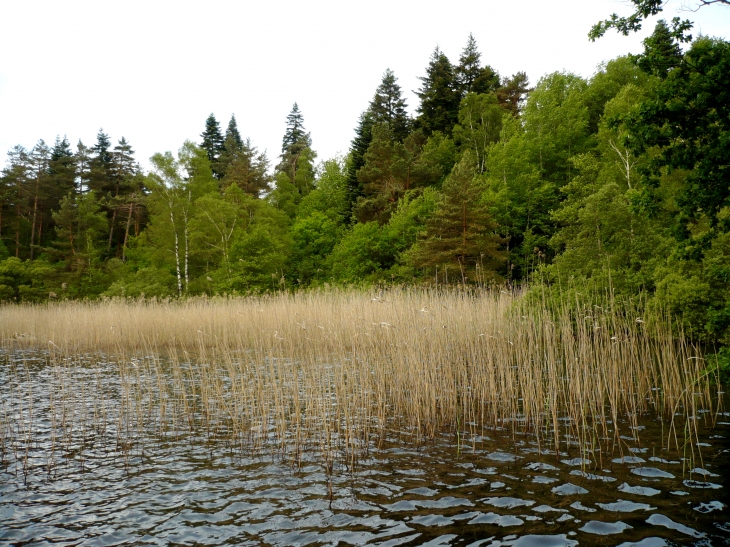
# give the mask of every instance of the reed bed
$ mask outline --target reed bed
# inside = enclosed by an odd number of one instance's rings
[[[154,439],[226,443],[247,453],[269,452],[297,465],[314,453],[330,473],[337,462],[355,467],[359,458],[383,442],[402,442],[420,446],[445,433],[453,436],[457,453],[477,449],[487,432],[495,430],[535,438],[541,452],[592,454],[598,466],[605,457],[625,451],[630,442],[640,443],[638,419],[649,412],[663,421],[665,448],[693,454],[701,419],[711,423],[720,403],[699,350],[673,329],[672,319],[637,302],[607,300],[603,306],[573,300],[556,310],[519,295],[497,290],[392,289],[386,292],[335,290],[239,299],[197,299],[167,302],[151,301],[62,302],[33,306],[11,306],[0,308],[0,343],[3,360],[0,418],[0,459],[27,463],[38,430],[45,430],[45,465],[51,470],[59,454],[83,454],[86,445],[104,436],[124,455]]]

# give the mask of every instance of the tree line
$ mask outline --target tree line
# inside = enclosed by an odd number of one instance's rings
[[[115,145],[102,130],[91,148],[79,142],[74,151],[66,138],[11,150],[0,178],[0,300],[37,301],[49,298],[148,297],[257,293],[333,284],[421,283],[510,284],[538,277],[548,291],[592,290],[631,295],[642,292],[668,306],[702,339],[730,343],[730,131],[730,45],[726,40],[689,36],[687,24],[660,21],[639,55],[619,57],[603,64],[589,80],[568,72],[549,73],[531,87],[524,72],[504,77],[485,63],[472,35],[455,64],[437,47],[431,55],[417,95],[416,115],[412,118],[395,74],[388,69],[358,121],[347,156],[318,161],[299,106],[292,105],[276,166],[241,133],[233,116],[224,130],[212,113],[206,121],[200,142],[185,142],[177,152],[155,153],[150,173],[143,173],[124,137]]]

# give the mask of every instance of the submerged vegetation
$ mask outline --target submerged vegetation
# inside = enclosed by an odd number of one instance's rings
[[[3,460],[32,467],[23,457],[33,444],[40,423],[54,433],[41,464],[52,474],[57,456],[73,445],[75,457],[109,443],[123,455],[143,451],[146,444],[198,435],[246,453],[269,452],[294,465],[317,454],[331,471],[336,461],[351,468],[385,437],[420,447],[447,431],[455,437],[457,455],[477,449],[488,431],[505,431],[537,440],[540,453],[581,455],[597,463],[629,453],[629,447],[639,442],[641,416],[657,416],[663,423],[663,452],[679,452],[690,461],[700,458],[696,445],[699,428],[713,425],[721,403],[699,350],[672,329],[672,319],[642,302],[607,300],[599,307],[593,299],[567,301],[556,311],[504,291],[403,289],[379,293],[335,290],[239,299],[193,299],[182,302],[124,301],[24,305],[6,309],[0,319],[5,378],[0,431]],[[45,401],[34,403],[33,378],[43,379]]]

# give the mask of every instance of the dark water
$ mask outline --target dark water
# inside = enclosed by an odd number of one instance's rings
[[[338,459],[330,476],[314,451],[302,455],[300,463],[264,448],[255,452],[202,436],[156,437],[120,450],[114,384],[92,369],[81,370],[73,395],[77,398],[75,423],[93,424],[71,435],[51,453],[53,431],[60,427],[49,420],[51,378],[42,371],[21,381],[4,363],[0,375],[3,420],[2,461],[0,468],[0,545],[434,545],[510,546],[637,545],[645,547],[668,545],[730,545],[727,472],[730,461],[730,413],[720,414],[716,428],[704,428],[691,450],[664,452],[661,447],[662,424],[650,415],[642,418],[639,444],[627,437],[623,455],[556,452],[537,447],[529,435],[512,434],[510,430],[487,430],[472,447],[457,446],[454,434],[446,434],[417,449],[396,438],[386,439],[380,448],[375,446],[353,469]],[[104,389],[106,405],[87,403]],[[104,422],[104,435],[94,434]],[[82,382],[87,393],[78,392]]]

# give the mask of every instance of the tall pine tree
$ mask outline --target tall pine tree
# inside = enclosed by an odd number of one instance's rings
[[[110,179],[112,164],[111,141],[108,135],[103,132],[101,128],[97,135],[97,141],[95,145],[90,148],[91,157],[89,165],[89,178],[88,185],[90,189],[96,191],[99,197],[111,190]]]
[[[372,100],[369,106],[369,111],[374,123],[380,123],[388,125],[395,139],[400,142],[406,138],[410,130],[410,119],[406,110],[407,105],[405,100],[402,95],[402,91],[392,70],[387,69],[383,76],[381,83],[378,87]]]
[[[525,72],[518,72],[510,78],[504,80],[502,84],[497,91],[497,96],[500,104],[515,116],[518,116],[526,100],[527,96],[530,90],[528,78]]]
[[[65,135],[64,138],[57,137],[54,145],[51,151],[51,155],[49,163],[49,172],[54,190],[58,196],[58,200],[70,193],[76,191],[76,163],[74,154]]]
[[[487,206],[482,200],[482,190],[475,179],[473,166],[475,161],[467,151],[443,184],[440,199],[432,217],[427,221],[425,234],[412,251],[411,257],[415,265],[422,268],[437,267],[441,270],[448,268],[464,283],[471,281],[487,281],[495,278],[497,269],[504,260],[504,253],[499,249],[503,241],[495,232],[497,226],[492,217]]]

